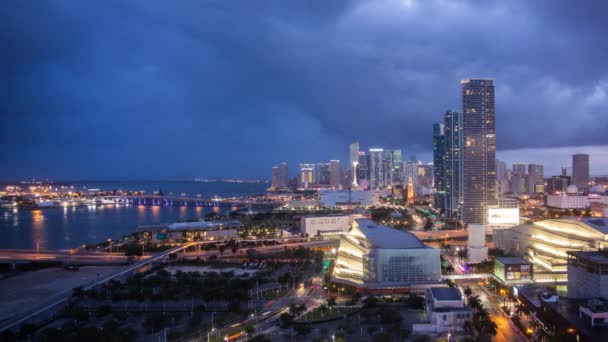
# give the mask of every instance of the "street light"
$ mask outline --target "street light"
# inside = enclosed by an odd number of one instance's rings
[[[448,333],[447,338],[447,342],[449,342],[450,341],[451,333]]]

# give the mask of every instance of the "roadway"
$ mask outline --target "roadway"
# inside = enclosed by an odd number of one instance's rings
[[[190,242],[175,247],[134,263],[125,267],[102,276],[90,282],[79,285],[85,290],[91,289],[104,283],[114,278],[132,274],[148,264],[158,261],[162,261],[166,259],[169,254],[180,252],[200,243],[197,242]],[[0,332],[18,325],[38,315],[57,308],[66,303],[72,296],[73,290],[69,289],[21,313],[6,319],[0,323]],[[58,260],[62,257],[73,257],[80,254],[71,255],[66,251],[32,251],[4,250],[0,256],[17,259],[17,257],[25,259],[26,256],[36,259],[41,257],[46,258],[56,258],[53,260]],[[318,241],[301,242],[288,244],[267,246],[255,248],[259,253],[267,253],[281,251],[287,248],[293,248],[301,246],[308,247],[325,247],[335,245],[337,241],[320,240]],[[220,251],[212,251],[190,252],[182,254],[182,257],[192,257],[218,255]],[[105,258],[114,257],[108,253],[97,252],[86,255],[97,260]],[[232,252],[226,251],[225,255]]]
[[[73,294],[73,289],[69,289],[21,313],[11,317],[1,322],[0,332],[14,327],[40,314],[50,314],[46,312],[62,307],[61,305],[66,304]],[[196,244],[194,243],[187,243],[157,254],[146,259],[136,262],[121,269],[111,272],[96,279],[90,282],[79,285],[85,290],[91,289],[117,277],[127,275],[137,271],[142,267],[153,262],[162,260],[172,253],[177,252]]]
[[[77,264],[90,263],[105,263],[109,262],[116,263],[125,263],[129,260],[123,253],[93,252],[84,251],[80,249],[70,250],[20,250],[14,249],[12,250],[4,249],[0,251],[0,262],[14,262],[37,261],[54,261]]]

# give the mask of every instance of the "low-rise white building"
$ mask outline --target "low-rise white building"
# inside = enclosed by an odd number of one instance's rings
[[[300,226],[301,233],[306,234],[309,236],[345,234],[349,231],[349,215],[329,215],[327,216],[305,216],[301,218],[301,228]]]
[[[585,209],[589,208],[592,203],[608,204],[608,196],[604,195],[591,193],[592,194],[559,194],[547,195],[547,206],[550,207],[562,209]]]
[[[463,331],[464,327],[464,323],[472,318],[472,311],[470,307],[465,305],[462,294],[457,288],[437,287],[428,289],[426,294],[427,308],[427,318],[429,323],[413,324],[413,333],[426,333],[430,332],[437,333]]]

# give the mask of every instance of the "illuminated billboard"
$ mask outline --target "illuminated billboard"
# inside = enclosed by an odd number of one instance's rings
[[[488,208],[488,223],[492,225],[493,224],[512,224],[514,225],[519,224],[519,208]]]

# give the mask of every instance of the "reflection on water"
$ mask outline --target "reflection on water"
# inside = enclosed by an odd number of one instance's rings
[[[212,211],[216,213],[230,210],[230,208],[190,207],[170,207],[135,205],[137,206],[112,205],[108,206],[88,207],[89,206],[49,208],[42,210],[6,209],[0,209],[0,234],[4,237],[0,241],[0,248],[34,249],[38,240],[42,249],[63,249],[72,248],[85,244],[96,243],[108,238],[117,239],[134,232],[138,225],[169,223],[187,220],[200,219]]]

